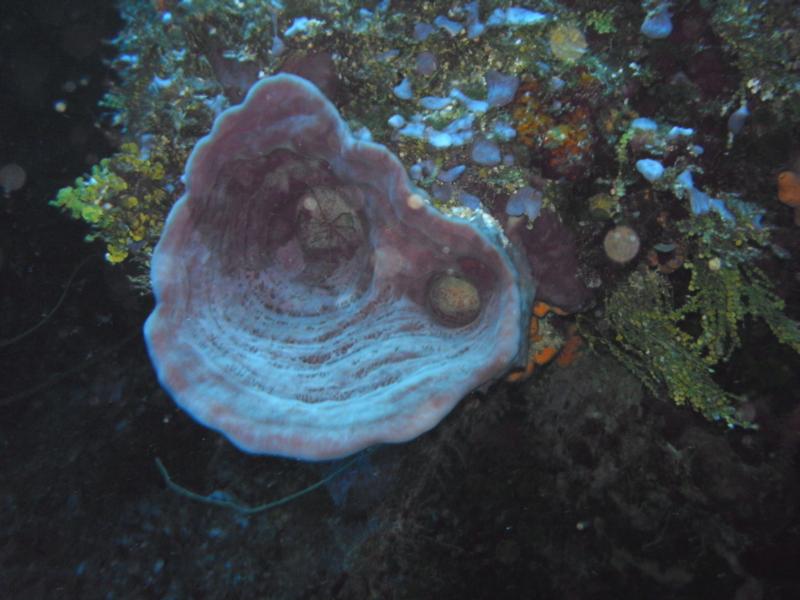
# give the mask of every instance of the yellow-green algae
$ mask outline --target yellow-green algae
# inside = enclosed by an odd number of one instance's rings
[[[690,245],[689,258],[683,265],[691,273],[688,287],[681,301],[675,301],[678,295],[666,277],[653,270],[636,270],[608,296],[605,305],[605,316],[613,333],[605,341],[606,346],[656,394],[665,389],[669,397],[678,404],[688,404],[707,418],[723,421],[730,426],[752,426],[737,413],[738,398],[718,385],[713,376],[714,370],[727,361],[741,345],[740,333],[746,318],[763,319],[779,341],[800,353],[800,325],[786,316],[784,303],[776,294],[772,283],[754,263],[761,253],[758,247],[767,243],[767,232],[746,218],[752,216],[730,201],[739,218],[736,223],[720,219],[719,215],[707,213],[684,221],[681,226]]]

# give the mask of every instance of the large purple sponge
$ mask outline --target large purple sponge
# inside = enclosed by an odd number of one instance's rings
[[[195,148],[186,167],[186,192],[172,209],[152,258],[152,282],[157,304],[144,326],[147,344],[160,381],[180,405],[202,423],[223,433],[243,450],[309,459],[341,458],[374,443],[407,441],[435,426],[469,391],[502,374],[524,354],[526,326],[532,294],[530,282],[522,280],[498,225],[483,213],[466,213],[463,219],[441,214],[410,183],[400,162],[382,146],[355,140],[334,107],[310,82],[285,73],[255,83],[243,104],[225,111]]]

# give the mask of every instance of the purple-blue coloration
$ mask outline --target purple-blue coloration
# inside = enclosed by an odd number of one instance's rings
[[[459,34],[463,29],[463,25],[448,18],[444,16],[440,15],[434,19],[434,25],[442,29],[448,33],[451,37]]]
[[[640,117],[635,119],[631,123],[631,127],[635,129],[646,131],[653,131],[657,130],[658,126],[656,122],[651,119],[644,117]]]
[[[747,105],[743,105],[731,114],[727,122],[728,130],[735,135],[739,134],[743,128],[750,113]]]
[[[671,15],[667,4],[661,4],[654,10],[648,13],[643,22],[640,29],[641,33],[647,37],[653,39],[662,39],[668,37],[672,31]]]
[[[481,204],[480,199],[476,196],[462,190],[458,194],[459,202],[464,206],[473,210],[478,210],[481,208]]]
[[[642,176],[650,182],[658,181],[663,176],[664,168],[660,162],[653,159],[641,159],[636,162],[636,168]]]
[[[421,98],[419,102],[422,107],[429,110],[439,110],[453,103],[452,98],[442,97],[426,96]]]
[[[186,193],[174,204],[152,258],[152,283],[157,305],[145,324],[145,340],[160,381],[182,408],[247,451],[308,459],[343,457],[375,443],[408,441],[435,426],[468,392],[524,362],[533,286],[523,262],[496,223],[481,211],[459,217],[442,215],[409,180],[400,161],[382,146],[355,139],[333,105],[307,80],[284,74],[260,80],[248,93],[244,103],[220,114],[209,135],[199,141],[186,164]]]
[[[409,100],[413,97],[413,93],[411,83],[408,78],[404,78],[401,83],[394,87],[393,90],[394,95],[400,99],[405,100]]]
[[[420,41],[424,41],[436,30],[431,24],[427,23],[417,23],[414,27],[413,36],[415,40]]]
[[[694,186],[692,173],[688,170],[684,170],[676,179],[677,183],[681,186],[688,192],[690,201],[690,207],[693,214],[700,215],[712,211],[717,212],[722,219],[728,221],[735,221],[735,217],[726,206],[723,200],[710,197],[708,194],[700,190]]]
[[[530,221],[536,220],[541,210],[542,204],[542,192],[527,185],[513,193],[506,205],[506,214],[513,216],[517,216],[526,215]]]
[[[431,52],[422,52],[416,56],[415,72],[419,75],[426,76],[430,76],[434,74],[438,67],[438,60],[435,54]]]
[[[499,164],[501,159],[501,155],[499,147],[493,142],[482,138],[476,141],[473,146],[471,152],[471,159],[477,164],[484,166],[493,166]]]
[[[518,77],[511,75],[505,75],[495,70],[491,70],[486,73],[485,78],[488,90],[488,102],[490,106],[497,107],[505,106],[513,100],[519,86],[520,81]]]
[[[451,183],[461,176],[466,169],[466,166],[462,164],[463,165],[457,165],[445,171],[440,172],[438,176],[439,180],[446,183]]]

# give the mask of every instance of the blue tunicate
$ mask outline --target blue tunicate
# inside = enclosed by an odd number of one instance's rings
[[[524,214],[532,221],[536,219],[541,211],[542,203],[542,195],[541,191],[529,186],[525,186],[512,194],[506,205],[506,213],[510,216],[520,216]]]
[[[474,39],[480,36],[480,34],[484,31],[486,26],[482,23],[477,21],[472,23],[468,24],[467,29],[467,37],[470,39]]]
[[[283,52],[285,48],[285,44],[278,35],[273,36],[271,49],[270,51],[273,56],[278,56]]]
[[[647,14],[641,26],[640,30],[642,34],[651,39],[662,39],[667,37],[671,34],[672,28],[671,15],[666,5],[663,4],[658,6],[655,10]]]
[[[746,105],[742,105],[741,107],[731,114],[727,122],[728,130],[735,135],[739,134],[743,128],[750,113]]]
[[[735,221],[735,217],[728,209],[724,201],[720,199],[716,199],[712,198],[710,202],[712,210],[716,211],[720,215],[723,220],[733,222]]]
[[[467,21],[475,21],[479,19],[479,0],[473,0],[472,2],[468,2],[463,5],[463,10],[467,16]]]
[[[449,133],[453,133],[460,132],[467,130],[471,128],[474,122],[474,115],[468,114],[463,116],[456,119],[446,126],[444,130]]]
[[[485,78],[488,92],[487,95],[488,105],[495,107],[505,106],[510,103],[513,99],[517,91],[520,81],[516,76],[503,74],[495,70],[491,70],[486,73]]]
[[[390,126],[396,129],[402,127],[406,122],[403,116],[395,113],[386,121]]]
[[[690,209],[694,215],[699,215],[704,214],[712,210],[718,213],[723,220],[730,221],[735,221],[735,217],[728,209],[724,201],[719,199],[712,198],[706,193],[700,190],[694,186],[692,172],[687,169],[677,176],[676,182],[679,186],[684,188],[689,193]]]
[[[560,91],[567,84],[564,80],[557,76],[553,76],[549,82],[550,89],[555,92]]]
[[[453,121],[444,128],[445,133],[450,134],[453,146],[460,146],[470,142],[473,138],[473,132],[471,128],[474,121],[474,116],[471,114],[467,114]]]
[[[473,144],[471,155],[472,160],[477,164],[485,166],[493,166],[499,164],[501,159],[501,155],[499,147],[495,143],[485,139],[480,139]]]
[[[462,190],[458,191],[458,198],[460,203],[464,206],[473,210],[477,210],[481,208],[481,204],[480,199],[476,196]]]
[[[653,120],[648,118],[642,117],[634,119],[631,123],[631,127],[635,129],[647,131],[655,131],[658,127],[657,123]]]
[[[150,88],[155,93],[157,90],[166,88],[172,85],[175,80],[171,78],[161,78],[155,75],[151,81]]]
[[[436,97],[430,96],[426,96],[421,98],[419,102],[422,107],[431,110],[439,110],[453,103],[451,98]]]
[[[413,97],[413,93],[410,80],[408,78],[404,78],[398,85],[393,88],[393,92],[395,96],[403,100],[408,100]]]
[[[504,25],[513,26],[521,26],[534,25],[543,22],[548,18],[546,14],[519,7],[511,7],[507,9],[498,8],[494,10],[487,20],[487,26],[500,26]]]
[[[372,141],[373,139],[371,132],[366,126],[362,126],[361,128],[353,132],[355,138],[361,141]]]
[[[438,60],[435,54],[431,52],[423,52],[418,54],[416,58],[415,71],[418,75],[429,76],[435,73],[438,67]]]
[[[684,136],[687,137],[693,135],[694,131],[692,128],[686,128],[677,126],[673,126],[668,133],[667,136],[668,139],[673,139]]]
[[[678,183],[683,187],[689,190],[694,187],[693,178],[692,172],[687,169],[682,172],[677,176],[676,181]]]
[[[664,175],[664,167],[660,162],[653,159],[641,159],[636,162],[636,168],[644,178],[651,182],[659,180]]]
[[[440,172],[438,176],[439,180],[446,183],[450,183],[454,182],[457,178],[461,176],[466,169],[466,166],[462,164],[459,164],[445,171]]]
[[[439,15],[434,20],[434,25],[440,28],[445,30],[451,37],[459,34],[463,29],[463,25],[446,17]]]
[[[425,127],[424,123],[420,122],[411,122],[406,125],[401,129],[397,132],[402,136],[414,138],[423,138],[425,133]]]
[[[466,144],[472,141],[474,135],[471,130],[465,130],[453,133],[450,133],[452,140],[452,146],[461,146]]]
[[[479,21],[479,2],[476,0],[475,1],[466,3],[463,7],[464,11],[467,15],[467,37],[470,39],[474,39],[480,35],[485,29],[485,25]]]
[[[441,201],[446,201],[450,199],[453,193],[453,189],[451,185],[447,183],[441,183],[437,182],[432,185],[431,189],[431,193],[434,198]]]
[[[532,25],[544,21],[548,16],[542,13],[524,8],[516,7],[511,7],[506,10],[506,23],[510,25]]]
[[[516,137],[516,130],[512,126],[505,122],[495,122],[492,127],[492,134],[497,138],[503,141],[508,141]]]
[[[453,146],[463,146],[470,143],[472,139],[475,134],[469,130],[461,131],[457,133],[451,133],[453,140]]]
[[[689,189],[690,202],[690,206],[693,214],[698,215],[703,214],[709,211],[711,207],[711,199],[709,195],[693,187]]]
[[[453,141],[452,136],[448,133],[435,130],[429,130],[426,134],[427,141],[435,148],[446,148],[453,145]]]
[[[306,17],[299,17],[294,19],[294,20],[288,29],[284,33],[284,37],[292,37],[296,35],[302,35],[310,32],[312,28],[319,25],[321,22],[315,19],[310,19]]]
[[[436,30],[431,24],[422,22],[415,24],[413,34],[414,39],[418,41],[424,41]]]
[[[472,99],[455,87],[450,93],[450,97],[455,99],[462,103],[467,109],[475,113],[481,114],[486,112],[489,107],[488,103],[485,101]]]

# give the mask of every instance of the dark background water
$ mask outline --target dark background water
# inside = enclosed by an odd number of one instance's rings
[[[544,376],[526,387],[499,387],[467,399],[441,427],[411,444],[380,448],[362,456],[342,478],[278,510],[252,517],[195,502],[168,490],[153,463],[158,455],[181,483],[207,493],[219,488],[249,503],[278,498],[319,480],[331,467],[244,455],[179,411],[156,383],[138,331],[152,301],[130,287],[125,269],[104,263],[102,244],[84,242],[88,229],[47,205],[57,192],[113,150],[118,140],[98,102],[113,75],[104,62],[114,51],[106,42],[122,26],[111,2],[102,0],[4,2],[0,14],[0,165],[15,162],[27,171],[26,186],[0,201],[0,568],[0,597],[22,598],[614,598],[626,593],[648,598],[800,598],[797,445],[784,435],[725,433],[690,412],[656,402],[612,360],[592,358]],[[41,327],[13,343],[9,341],[46,318]],[[48,316],[70,280],[69,290],[57,312]]]

